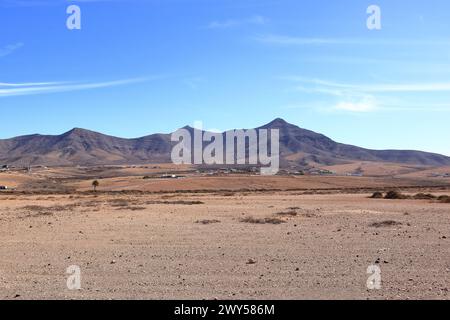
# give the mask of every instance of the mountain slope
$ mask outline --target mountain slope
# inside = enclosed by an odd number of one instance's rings
[[[83,129],[75,128],[61,135],[28,135],[4,140],[0,140],[0,164],[5,164],[21,166],[36,165],[56,166],[61,165],[91,165],[143,163],[169,163],[172,146],[170,139],[170,134],[156,134],[134,139],[127,139],[110,136]],[[276,119],[259,129],[280,129],[280,162],[283,167],[289,166],[328,165],[342,164],[357,160],[436,166],[450,165],[450,158],[442,155],[417,151],[383,150],[372,150],[339,143],[323,135],[288,123],[282,119]],[[192,132],[193,128],[185,127]]]

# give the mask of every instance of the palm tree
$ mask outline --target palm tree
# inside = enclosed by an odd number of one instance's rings
[[[94,187],[94,192],[96,192],[96,188],[99,186],[99,182],[96,180],[95,179],[92,183],[93,189]]]

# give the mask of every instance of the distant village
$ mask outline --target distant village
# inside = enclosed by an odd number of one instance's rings
[[[198,166],[195,168],[179,171],[168,170],[164,173],[164,169],[156,165],[109,165],[90,167],[77,166],[77,168],[83,168],[95,170],[101,170],[118,167],[123,168],[152,169],[161,169],[161,171],[152,173],[144,176],[143,179],[181,179],[194,175],[207,177],[211,177],[233,175],[260,175],[260,167],[256,166],[223,167],[209,166]],[[314,167],[302,169],[292,167],[288,169],[280,169],[277,175],[280,176],[336,176],[363,177],[364,173],[360,170],[356,170],[352,172],[344,173],[337,173],[333,171]],[[22,172],[30,174],[34,171],[46,170],[49,168],[43,165],[33,166],[12,166],[5,164],[0,164],[0,173],[11,172]],[[428,176],[434,178],[450,178],[450,173],[433,173]],[[12,190],[8,185],[2,185],[0,180],[0,190]]]

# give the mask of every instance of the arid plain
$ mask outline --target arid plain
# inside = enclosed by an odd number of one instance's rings
[[[437,197],[450,194],[450,182],[448,178],[429,177],[431,172],[449,172],[448,168],[415,168],[373,163],[358,163],[368,174],[361,177],[340,175],[326,176],[319,175],[262,177],[255,174],[203,174],[191,168],[166,165],[83,168],[79,167],[35,168],[31,172],[13,171],[0,173],[0,184],[9,186],[14,190],[0,192],[0,299],[13,299],[281,299],[448,299],[450,286],[450,204]],[[81,268],[81,290],[68,290],[66,268],[74,264]],[[379,266],[381,273],[381,290],[369,290],[367,285],[369,265]],[[384,194],[395,189],[408,198],[402,199],[369,198],[377,190]],[[96,192],[91,191],[94,178],[100,182]],[[413,197],[419,193],[431,194],[436,197]],[[333,167],[334,172],[352,169]]]

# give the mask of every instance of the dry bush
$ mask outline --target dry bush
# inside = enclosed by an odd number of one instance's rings
[[[439,196],[437,200],[442,203],[450,203],[450,196],[444,195],[443,196]]]
[[[375,222],[369,225],[371,227],[379,228],[381,227],[398,226],[403,224],[401,223],[396,221],[390,220],[384,220],[386,221],[376,222]]]
[[[431,194],[419,193],[413,196],[413,198],[417,200],[432,200],[437,198],[437,197]]]
[[[145,208],[147,207],[135,206],[131,206],[133,207],[128,207],[125,209],[133,211],[139,211],[147,209]]]
[[[28,211],[41,211],[45,209],[47,209],[47,207],[35,205],[27,205],[29,206],[25,206],[20,209],[22,209]]]
[[[297,216],[298,213],[294,210],[288,210],[290,211],[277,212],[276,215],[283,216]]]
[[[240,222],[246,223],[257,224],[280,224],[285,223],[287,222],[283,220],[278,218],[255,218],[250,216],[248,217],[247,217],[240,219]]]
[[[147,201],[146,203],[147,205],[158,204],[178,205],[195,205],[204,204],[204,202],[200,201],[191,201],[181,200],[167,201],[163,201],[154,200],[150,201]]]
[[[219,220],[215,220],[215,219],[213,220],[199,220],[195,221],[195,223],[207,225],[208,224],[213,224],[222,222]]]
[[[69,204],[65,205],[59,205],[51,206],[45,207],[47,206],[31,205],[25,206],[20,209],[33,212],[40,211],[67,211],[75,209],[75,208],[79,206],[76,204]]]
[[[370,198],[375,199],[382,199],[384,196],[382,192],[376,191],[378,192],[374,192]]]
[[[44,211],[40,211],[36,213],[30,213],[24,216],[24,218],[31,218],[43,216],[52,216],[53,214],[52,212]]]
[[[320,216],[315,213],[308,212],[306,213],[301,214],[302,217],[309,218],[315,218]]]
[[[393,191],[388,191],[384,198],[387,199],[405,199],[409,198],[407,196],[402,194],[398,191],[392,190]]]

